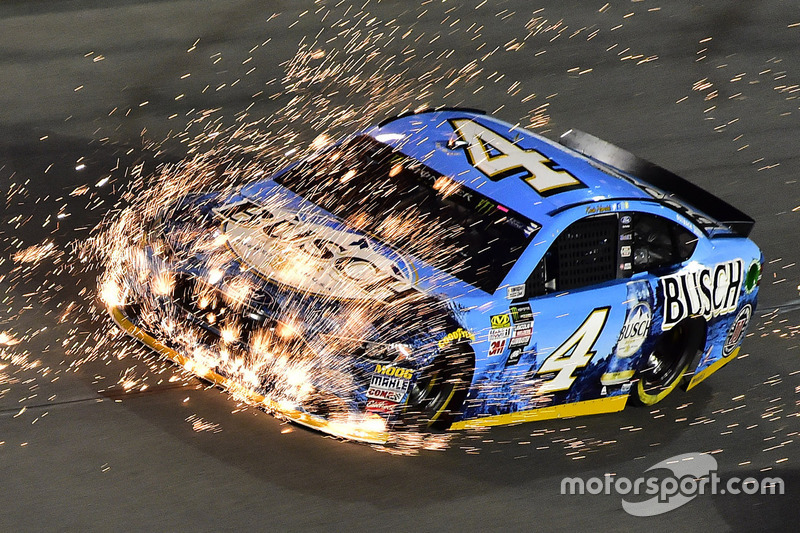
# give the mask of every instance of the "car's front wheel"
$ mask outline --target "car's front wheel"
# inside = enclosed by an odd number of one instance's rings
[[[404,425],[415,427],[425,427],[442,430],[447,429],[460,414],[471,383],[475,361],[474,353],[470,347],[464,344],[459,344],[443,351],[412,385],[402,418]]]
[[[638,383],[632,391],[634,401],[642,405],[653,405],[664,399],[678,386],[693,360],[702,350],[705,343],[705,323],[700,320],[684,320],[660,336],[644,362],[644,367],[640,370]]]

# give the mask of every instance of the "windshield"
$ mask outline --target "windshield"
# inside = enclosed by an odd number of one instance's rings
[[[379,142],[368,136],[359,136],[320,154],[275,177],[276,182],[344,220],[352,227],[394,248],[448,273],[489,293],[493,294],[540,226],[501,205]]]

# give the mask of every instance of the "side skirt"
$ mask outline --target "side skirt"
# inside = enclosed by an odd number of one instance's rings
[[[453,423],[450,429],[455,430],[477,428],[551,419],[572,417],[615,412],[623,410],[629,397],[626,393],[615,396],[553,406],[549,406],[536,409],[464,420]]]

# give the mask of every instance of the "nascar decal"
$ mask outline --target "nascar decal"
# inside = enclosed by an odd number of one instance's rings
[[[507,286],[507,299],[512,300],[523,298],[525,294],[525,285],[524,284],[520,285]]]
[[[538,370],[537,374],[548,379],[539,386],[538,392],[542,394],[568,390],[577,377],[575,371],[586,366],[595,354],[593,347],[603,330],[611,307],[595,308],[574,333],[549,356]]]
[[[742,259],[737,259],[732,261],[717,264],[713,267],[704,267],[697,270],[685,271],[662,278],[659,282],[664,299],[662,330],[668,330],[687,317],[702,317],[708,320],[714,317],[730,313],[736,309],[742,284]]]
[[[385,249],[378,250],[376,245],[361,235],[332,227],[332,220],[319,216],[310,216],[287,209],[245,202],[214,212],[223,219],[222,227],[230,248],[242,262],[250,266],[263,276],[294,289],[330,298],[386,300],[413,287],[415,276],[412,264],[395,252]]]
[[[515,174],[521,174],[524,181],[542,196],[547,196],[568,190],[586,187],[583,183],[556,163],[537,151],[521,149],[514,141],[507,139],[498,133],[470,119],[454,119],[449,121],[454,130],[461,140],[467,143],[464,149],[470,164],[483,173],[493,181],[497,181]]]
[[[622,358],[627,358],[637,353],[649,335],[650,326],[652,321],[652,315],[650,307],[646,302],[639,302],[630,312],[624,323],[617,342],[616,352],[616,356]]]
[[[724,357],[728,357],[742,341],[751,317],[752,315],[752,307],[750,304],[746,304],[737,315],[728,332],[723,348],[722,353]]]

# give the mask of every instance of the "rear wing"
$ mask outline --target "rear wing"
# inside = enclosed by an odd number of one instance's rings
[[[656,199],[673,207],[679,206],[682,213],[690,218],[712,236],[720,230],[729,230],[740,237],[747,237],[755,223],[753,219],[728,203],[696,185],[656,165],[612,144],[584,132],[572,129],[566,132],[558,139],[561,144],[605,166],[624,174],[620,176],[645,191]]]

